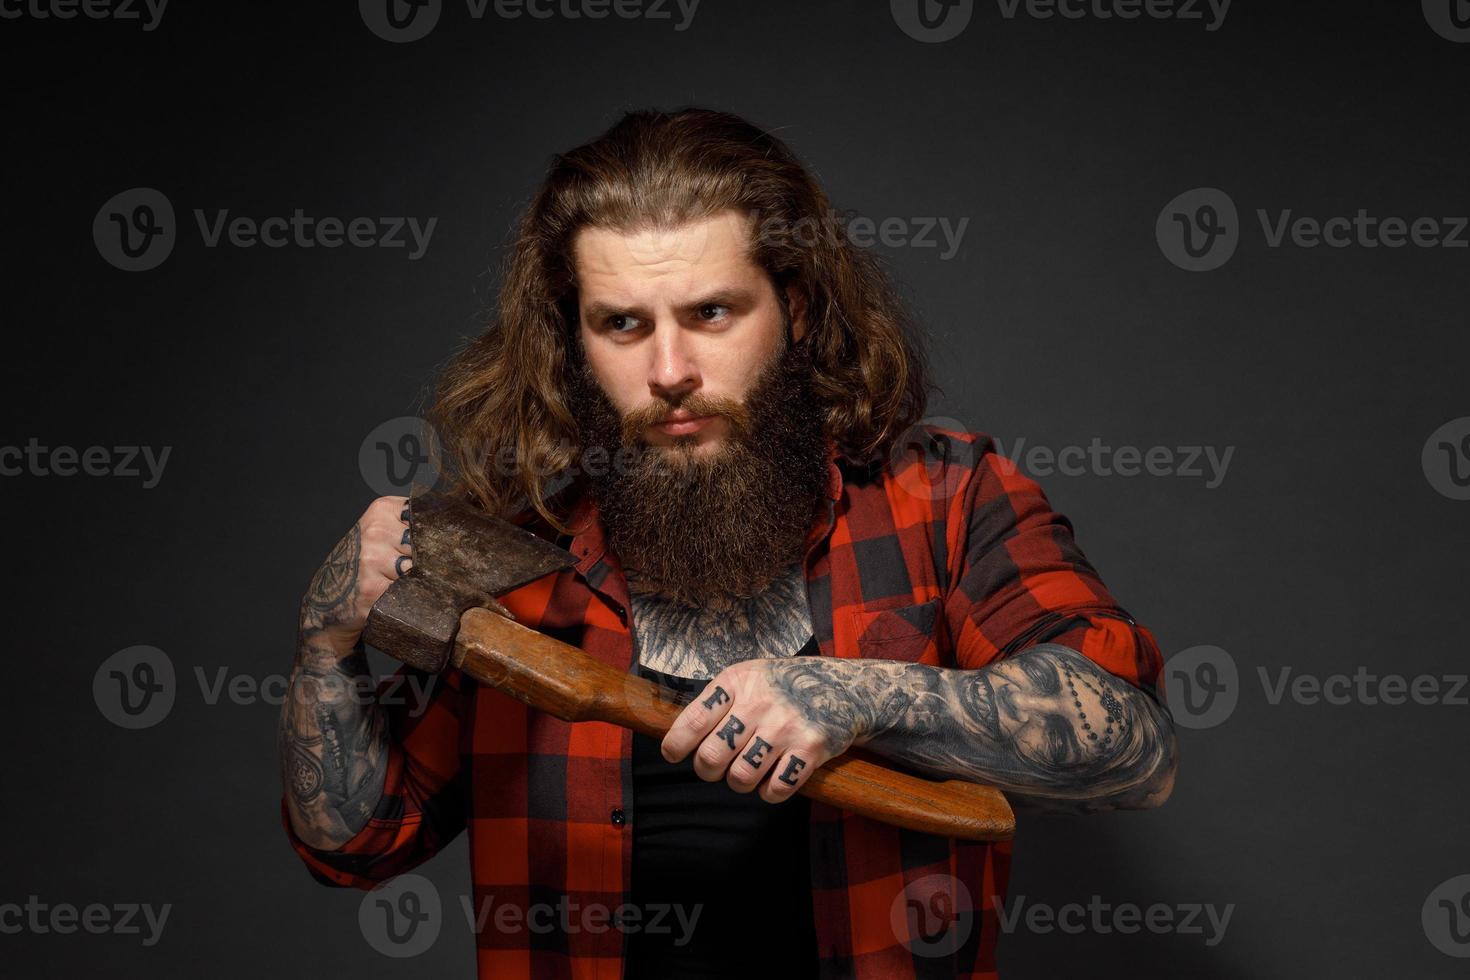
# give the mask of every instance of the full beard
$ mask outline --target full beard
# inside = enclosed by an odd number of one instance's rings
[[[621,418],[581,358],[573,370],[572,399],[581,429],[583,450],[602,446],[616,463],[586,477],[613,550],[633,587],[691,607],[716,606],[758,595],[804,554],[805,541],[825,497],[828,477],[823,413],[811,394],[811,361],[805,344],[787,342],[760,374],[743,403],[695,392],[675,402],[662,400]],[[723,416],[729,426],[726,437],[706,455],[694,452],[697,435],[679,436],[669,445],[651,445],[642,437],[646,426],[663,418],[677,406],[697,415]]]

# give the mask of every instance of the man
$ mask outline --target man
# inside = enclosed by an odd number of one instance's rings
[[[688,704],[661,743],[603,723],[565,724],[449,671],[422,713],[361,703],[347,692],[366,669],[360,636],[370,604],[413,563],[402,497],[376,500],[323,564],[303,601],[299,651],[282,720],[283,814],[295,848],[321,881],[368,888],[423,861],[469,828],[482,976],[674,977],[767,975],[840,977],[991,976],[1010,848],[940,839],[871,822],[794,796],[816,768],[855,745],[918,773],[993,783],[1019,804],[1075,810],[1155,806],[1169,795],[1175,772],[1171,719],[1156,698],[1161,659],[1153,637],[1115,602],[1037,486],[997,456],[985,436],[920,425],[928,384],[899,304],[871,258],[848,243],[822,191],[779,140],[726,113],[633,113],[597,140],[558,158],[523,220],[509,258],[496,321],[445,371],[433,413],[462,496],[571,549],[578,564],[502,597],[518,620],[666,685]],[[933,881],[948,882],[942,929],[975,915],[950,947],[924,945],[906,905],[933,912]],[[654,929],[656,909],[673,909],[687,929]],[[495,920],[497,904],[520,914]]]

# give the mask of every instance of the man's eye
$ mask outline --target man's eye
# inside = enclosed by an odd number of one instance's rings
[[[615,332],[628,332],[635,328],[640,324],[637,318],[627,315],[613,315],[607,319],[606,323],[611,330]]]
[[[699,308],[698,313],[701,319],[708,320],[716,320],[721,319],[729,313],[729,307],[718,304],[705,304]]]

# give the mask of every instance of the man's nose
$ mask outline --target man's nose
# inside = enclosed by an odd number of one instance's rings
[[[655,397],[676,402],[700,386],[701,379],[692,352],[688,348],[688,339],[677,324],[661,324],[654,330],[649,378],[649,389]]]

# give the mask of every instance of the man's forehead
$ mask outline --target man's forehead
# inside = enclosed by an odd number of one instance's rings
[[[709,285],[712,280],[738,281],[762,274],[750,256],[751,216],[732,210],[670,227],[646,226],[633,229],[616,229],[594,226],[581,229],[572,241],[578,283],[584,292],[646,284],[687,285],[698,289]]]

